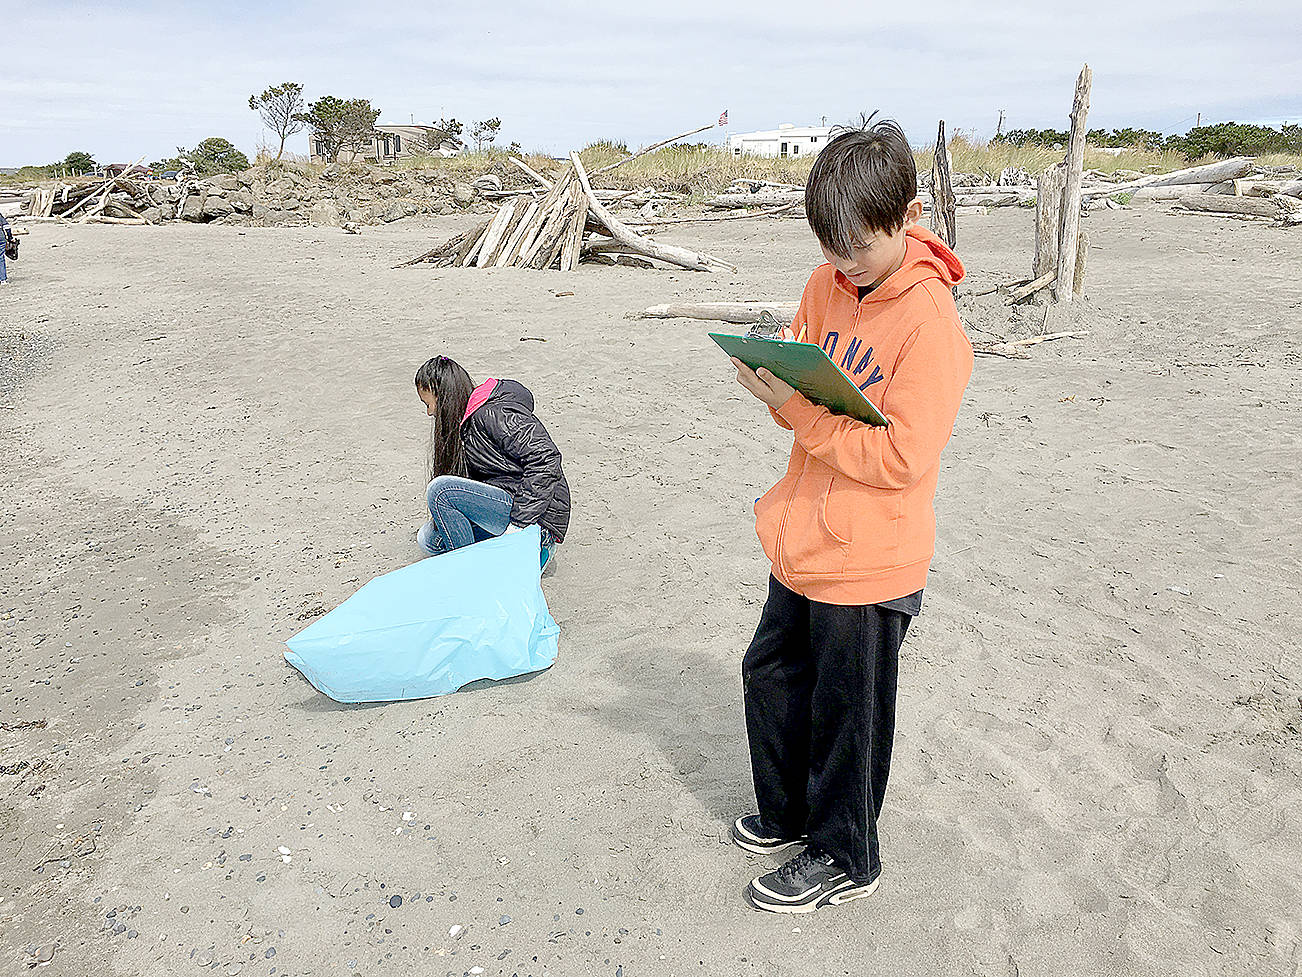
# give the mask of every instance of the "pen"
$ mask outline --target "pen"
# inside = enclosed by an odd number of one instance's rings
[[[807,329],[807,322],[802,324],[800,332],[795,341],[804,343]]]

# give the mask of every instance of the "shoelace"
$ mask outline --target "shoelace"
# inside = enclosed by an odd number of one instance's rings
[[[822,851],[814,848],[807,848],[798,855],[782,865],[777,872],[778,878],[785,883],[791,883],[799,875],[804,875],[812,865],[826,857]]]

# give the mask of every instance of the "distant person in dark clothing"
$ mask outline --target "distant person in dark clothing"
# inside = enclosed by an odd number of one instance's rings
[[[415,376],[416,391],[434,422],[428,468],[427,501],[431,517],[418,532],[417,542],[427,554],[436,555],[534,525],[540,526],[542,542],[541,563],[545,568],[565,536],[570,518],[570,491],[562,470],[561,453],[534,412],[534,396],[515,380],[488,379],[477,386],[463,367],[449,357],[437,356],[424,363]]]
[[[7,283],[7,277],[6,258],[17,258],[18,242],[4,215],[0,213],[0,284]]]

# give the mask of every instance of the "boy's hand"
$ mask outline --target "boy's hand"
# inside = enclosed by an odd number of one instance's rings
[[[786,403],[795,392],[794,388],[764,368],[755,371],[734,356],[731,360],[736,368],[739,383],[755,396],[775,411]]]

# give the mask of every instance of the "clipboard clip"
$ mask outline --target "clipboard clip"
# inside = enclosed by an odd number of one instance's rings
[[[784,328],[783,323],[770,311],[765,309],[760,312],[758,320],[752,324],[745,334],[747,338],[772,339],[782,339]]]

